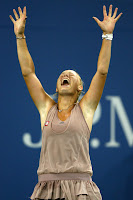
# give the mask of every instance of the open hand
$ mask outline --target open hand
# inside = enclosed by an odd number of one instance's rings
[[[18,36],[22,35],[20,36],[24,35],[25,25],[27,16],[26,18],[26,5],[23,9],[23,13],[20,7],[18,7],[19,15],[20,15],[19,17],[15,9],[13,9],[14,14],[16,19],[16,22],[14,19],[10,14],[9,16],[14,25],[14,32],[16,36]]]
[[[104,18],[103,21],[100,21],[98,18],[94,17],[93,18],[97,23],[105,34],[107,33],[110,34],[108,33],[113,33],[113,31],[115,27],[115,25],[116,23],[123,13],[120,13],[116,18],[118,8],[115,8],[115,10],[113,15],[111,18],[112,12],[112,5],[110,5],[109,10],[108,16],[106,11],[106,7],[104,4],[103,9],[103,14]]]

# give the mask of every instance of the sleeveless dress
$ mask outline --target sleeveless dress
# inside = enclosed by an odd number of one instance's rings
[[[65,121],[61,121],[58,117],[57,103],[49,111],[43,128],[42,135],[42,144],[40,156],[39,165],[37,172],[38,176],[38,181],[30,198],[32,200],[37,200],[41,199],[46,200],[50,199],[55,200],[55,199],[76,200],[103,200],[99,189],[95,183],[92,180],[93,171],[89,154],[89,143],[90,133],[89,128],[85,120],[81,109],[79,103],[77,103],[72,110],[70,115]]]

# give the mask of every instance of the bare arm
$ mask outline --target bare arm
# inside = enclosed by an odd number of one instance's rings
[[[18,56],[19,61],[23,77],[24,76],[26,76],[31,73],[35,73],[35,69],[33,61],[27,47],[26,40],[27,39],[16,39],[17,46],[17,50]],[[21,35],[21,36],[25,36],[23,35],[25,34]]]
[[[51,106],[55,104],[54,100],[45,92],[40,82],[35,73],[35,69],[33,61],[27,47],[26,40],[27,39],[17,39],[17,49],[18,57],[22,73],[24,79],[31,97],[37,108],[40,114],[46,110],[48,111],[49,110]],[[22,11],[20,7],[18,7],[18,12],[19,10],[20,18],[18,15],[15,9],[13,9],[14,14],[16,19],[16,22],[10,14],[10,18],[14,24],[14,30],[16,37],[24,37],[24,33],[26,20],[26,7],[24,7],[23,12],[22,14]]]
[[[87,110],[92,112],[93,114],[101,98],[103,91],[106,79],[109,66],[110,59],[111,55],[111,41],[104,39],[103,38],[101,49],[99,55],[97,67],[97,70],[91,82],[89,89],[81,100],[80,103],[83,109],[84,108],[87,112]],[[90,110],[87,109],[89,108]]]
[[[105,83],[109,67],[110,60],[111,56],[111,45],[112,41],[104,39],[103,39],[101,48],[98,59],[97,66],[97,70],[91,82],[89,89],[80,102],[80,105],[84,113],[91,112],[92,114],[93,115],[96,109],[102,95],[103,90]],[[116,23],[122,14],[121,12],[116,18],[116,16],[118,8],[116,8],[112,17],[111,18],[112,12],[112,5],[110,5],[109,9],[109,13],[107,17],[106,7],[104,5],[103,7],[103,11],[104,19],[102,22],[95,17],[93,17],[103,31],[103,34],[109,34],[113,33],[114,28]]]

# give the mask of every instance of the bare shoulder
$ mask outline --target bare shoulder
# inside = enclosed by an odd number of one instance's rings
[[[81,101],[80,100],[79,105],[81,109],[86,122],[89,128],[89,129],[91,133],[92,127],[93,119],[95,111],[95,110],[92,109],[92,108],[85,104]]]
[[[108,74],[103,74],[97,70],[97,71],[93,77],[92,81],[91,82],[90,86],[88,90],[85,94],[80,101],[79,105],[80,105],[82,111],[85,119],[88,125],[90,130],[92,129],[92,125],[94,114],[95,112],[102,95],[106,79],[107,75]]]
[[[41,130],[43,130],[43,127],[47,117],[49,111],[56,103],[54,100],[49,102],[48,102],[45,107],[43,107],[41,108],[39,114],[40,112],[40,118],[41,126]]]

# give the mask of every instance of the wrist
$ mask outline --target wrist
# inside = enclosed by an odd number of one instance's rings
[[[113,34],[113,32],[107,32],[103,31],[103,33],[104,35],[109,34]]]
[[[113,33],[106,34],[108,33],[104,34],[103,32],[102,37],[102,39],[111,40],[113,39]]]

